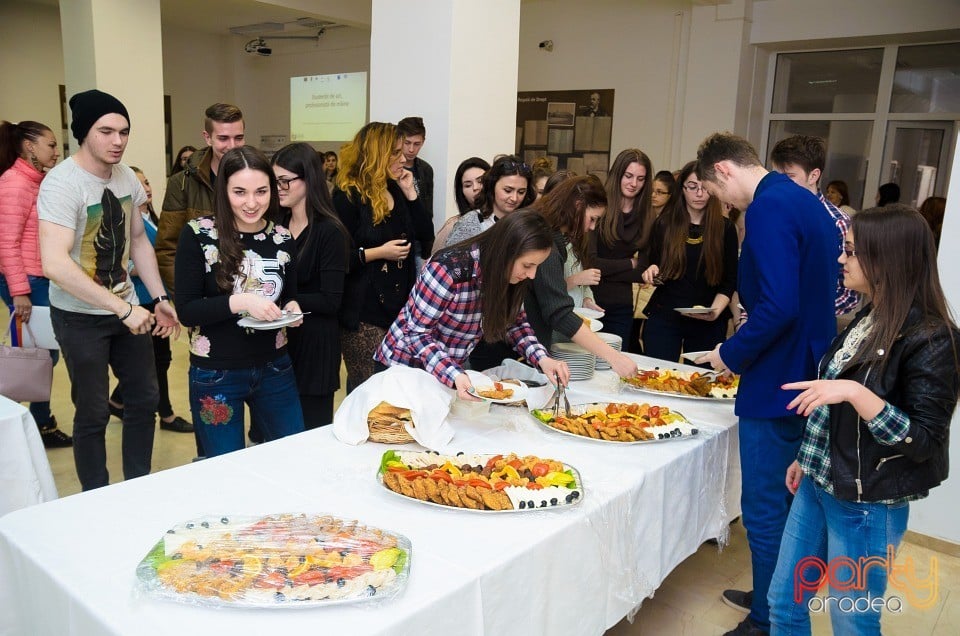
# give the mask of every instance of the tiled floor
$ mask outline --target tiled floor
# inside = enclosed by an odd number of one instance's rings
[[[744,530],[739,523],[732,527],[730,545],[720,552],[715,546],[705,544],[670,575],[653,597],[644,602],[633,623],[622,621],[607,633],[611,636],[646,635],[667,636],[691,635],[702,636],[718,635],[733,628],[744,615],[729,608],[718,599],[725,588],[747,589],[750,584],[750,563]],[[907,605],[902,614],[883,616],[883,630],[889,636],[960,635],[960,560],[910,543],[903,543],[898,560],[912,558],[920,576],[926,576],[934,558],[939,568],[939,602],[929,610],[915,610]],[[154,471],[189,463],[195,454],[193,435],[157,430],[153,458]],[[174,345],[174,361],[169,373],[172,401],[176,412],[189,420],[186,383],[188,360],[185,340],[182,336]],[[71,449],[52,449],[48,453],[60,495],[65,496],[79,492]],[[65,431],[70,432],[73,411],[69,396],[69,382],[62,362],[55,369],[53,411]],[[112,481],[123,479],[120,464],[120,421],[113,417],[107,431],[108,463]],[[813,619],[813,634],[830,634],[829,617],[816,614]]]

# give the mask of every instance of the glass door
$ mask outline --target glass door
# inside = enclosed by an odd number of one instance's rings
[[[946,190],[949,173],[950,145],[954,136],[954,122],[934,121],[889,121],[879,184],[893,182],[900,186],[901,192],[900,202],[918,208],[929,196],[942,196]]]

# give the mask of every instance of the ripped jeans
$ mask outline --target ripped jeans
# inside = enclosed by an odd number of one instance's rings
[[[244,448],[244,402],[250,405],[252,419],[259,423],[266,442],[304,431],[304,422],[290,356],[284,354],[266,365],[237,369],[206,369],[191,365],[189,372],[189,396],[193,422],[207,457],[212,457]]]

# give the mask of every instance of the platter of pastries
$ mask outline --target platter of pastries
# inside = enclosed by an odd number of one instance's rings
[[[666,407],[641,403],[585,403],[571,406],[570,412],[560,411],[556,417],[550,410],[532,410],[531,415],[542,425],[560,433],[600,442],[617,443],[646,443],[689,438],[700,433],[683,415]]]
[[[579,473],[574,468],[560,461],[535,456],[468,454],[445,455],[430,451],[420,452],[397,449],[384,453],[377,479],[389,492],[430,505],[482,512],[515,512],[562,508],[578,504],[583,499],[583,488]]]
[[[739,383],[739,376],[730,374],[713,377],[697,371],[688,371],[677,369],[639,369],[636,375],[620,379],[627,388],[653,394],[668,395],[691,399],[720,400],[734,401],[736,397]]]
[[[284,513],[257,517],[216,515],[192,519],[169,528],[136,568],[139,588],[150,596],[199,605],[270,608],[348,603],[393,596],[405,585],[410,565],[410,541],[403,536],[334,516],[297,513]]]

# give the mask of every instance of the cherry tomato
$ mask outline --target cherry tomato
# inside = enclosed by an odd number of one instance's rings
[[[546,475],[549,471],[549,466],[546,464],[541,462],[533,465],[531,472],[536,477],[540,477]]]
[[[651,418],[655,418],[659,416],[660,411],[660,407],[656,406],[651,406],[649,410],[649,415]]]

